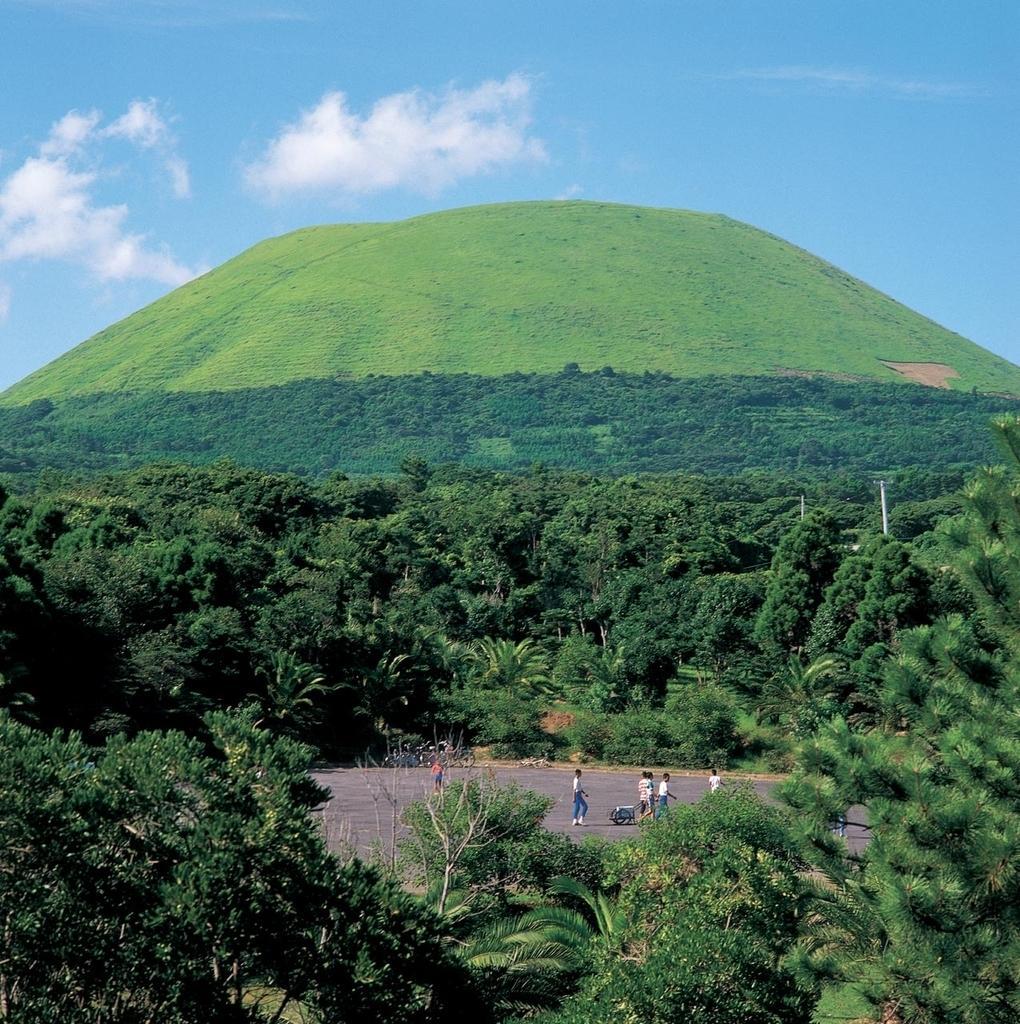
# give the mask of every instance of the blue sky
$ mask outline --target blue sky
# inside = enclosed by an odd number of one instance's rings
[[[265,237],[311,223],[391,219],[462,205],[518,199],[574,197],[722,212],[787,238],[1012,361],[1020,363],[1020,146],[1018,142],[1020,7],[1014,0],[854,0],[550,0],[507,3],[267,0],[0,0],[0,387],[7,386],[97,330]]]

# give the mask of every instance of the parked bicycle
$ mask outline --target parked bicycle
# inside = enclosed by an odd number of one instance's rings
[[[475,763],[475,754],[471,747],[450,741],[441,741],[439,745],[437,755],[444,767],[454,767],[471,768]]]
[[[388,751],[382,761],[382,767],[416,768],[424,764],[430,764],[431,760],[428,756],[428,747],[422,743],[402,743]]]

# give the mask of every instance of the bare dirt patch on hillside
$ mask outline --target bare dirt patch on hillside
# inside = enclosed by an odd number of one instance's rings
[[[542,731],[548,734],[554,735],[570,727],[574,724],[576,717],[573,713],[567,712],[547,711],[542,717],[539,724]]]
[[[896,362],[884,360],[880,360],[884,365],[910,379],[919,383],[936,388],[949,389],[949,380],[959,378],[960,374],[952,367],[946,364],[936,363],[910,362]]]

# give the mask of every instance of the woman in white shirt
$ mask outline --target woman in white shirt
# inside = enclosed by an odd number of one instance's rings
[[[572,824],[576,826],[581,826],[585,825],[584,818],[588,810],[588,806],[585,798],[587,795],[581,785],[581,777],[582,773],[581,769],[576,769],[573,784],[573,796],[574,800],[573,809],[573,819]]]

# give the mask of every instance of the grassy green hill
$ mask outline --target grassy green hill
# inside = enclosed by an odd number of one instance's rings
[[[959,375],[947,382],[952,389],[1020,394],[1020,369],[899,304],[836,268],[783,240],[723,216],[584,202],[539,202],[468,208],[391,223],[316,227],[264,242],[92,338],[6,392],[0,405],[127,391],[197,392],[263,388],[302,380],[375,375],[553,373],[574,362],[583,370],[660,371],[679,377],[810,372],[888,381],[905,379],[883,361],[943,364]]]

